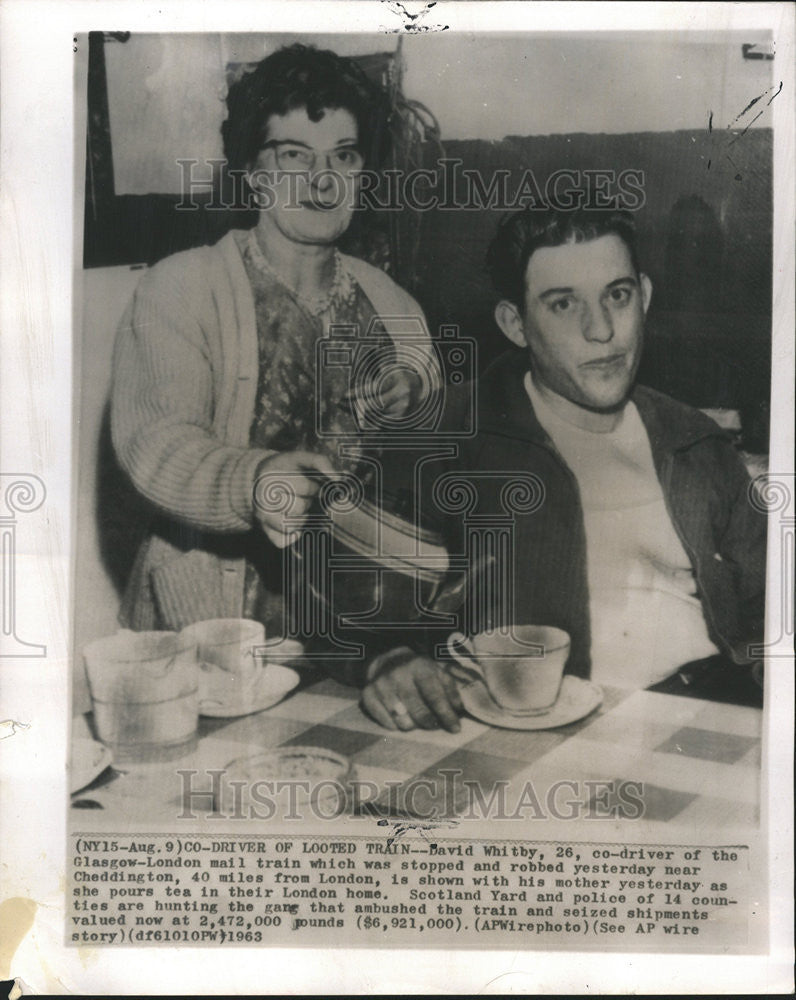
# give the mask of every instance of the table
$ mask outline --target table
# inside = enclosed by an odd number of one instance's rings
[[[439,730],[387,731],[368,718],[359,707],[357,690],[323,678],[295,691],[276,706],[256,714],[232,719],[200,719],[198,748],[184,760],[117,773],[110,770],[73,798],[80,806],[93,803],[94,809],[72,808],[72,822],[91,829],[140,820],[163,823],[173,820],[184,806],[185,776],[176,779],[176,771],[192,771],[190,789],[207,787],[206,773],[242,756],[278,746],[315,746],[331,749],[352,759],[358,780],[379,786],[380,798],[368,790],[369,809],[396,816],[428,815],[436,803],[439,815],[466,815],[473,807],[473,782],[488,805],[490,796],[502,794],[511,809],[525,793],[525,815],[534,818],[528,785],[543,812],[572,809],[566,802],[579,798],[597,809],[616,800],[616,788],[623,782],[643,782],[643,820],[654,829],[673,824],[700,829],[706,826],[756,827],[759,823],[761,710],[645,691],[605,688],[602,705],[586,718],[555,730],[528,732],[496,729],[465,716],[459,734]],[[400,791],[414,785],[419,790],[410,804]],[[614,791],[606,798],[605,787],[587,782],[615,782]],[[547,800],[555,785],[557,799]]]

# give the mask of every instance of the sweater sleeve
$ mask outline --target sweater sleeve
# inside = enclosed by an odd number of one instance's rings
[[[214,368],[223,364],[213,299],[202,276],[203,252],[195,251],[175,256],[154,267],[143,279],[120,324],[114,351],[111,414],[113,442],[119,461],[141,494],[158,507],[198,529],[222,532],[245,531],[253,525],[253,487],[259,463],[273,452],[228,444],[214,433],[215,391]]]

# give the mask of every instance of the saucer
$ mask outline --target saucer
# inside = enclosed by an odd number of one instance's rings
[[[201,700],[199,706],[199,714],[208,717],[237,717],[256,713],[271,707],[280,701],[297,686],[300,680],[299,674],[291,668],[269,661],[262,668],[253,688],[243,694],[236,703],[225,703],[208,699]]]
[[[601,704],[603,697],[602,689],[587,680],[566,674],[563,679],[558,699],[549,709],[534,715],[514,715],[501,708],[493,699],[483,683],[475,680],[460,686],[462,701],[467,712],[477,719],[500,728],[523,730],[544,730],[566,725],[584,718]]]
[[[267,663],[274,664],[285,664],[297,659],[301,659],[304,654],[304,645],[296,640],[285,638],[267,639],[262,648],[263,652],[255,651],[255,657],[262,659]]]
[[[111,764],[113,759],[111,751],[101,743],[86,737],[74,737],[71,746],[71,756],[69,774],[69,789],[72,794],[86,787],[96,778]]]

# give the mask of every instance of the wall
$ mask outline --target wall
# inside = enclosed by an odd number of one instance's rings
[[[745,36],[724,36],[728,41],[689,41],[685,32],[677,34],[603,36],[538,36],[532,40],[502,36],[441,36],[434,41],[432,58],[426,37],[409,37],[405,43],[406,71],[404,88],[408,96],[424,101],[440,120],[443,139],[500,139],[508,135],[550,135],[582,132],[611,134],[707,128],[709,112],[714,111],[714,127],[722,129],[733,121],[750,101],[771,86],[772,62],[742,59],[741,44],[754,39]],[[763,116],[756,125],[771,125],[770,117]]]
[[[741,43],[759,40],[751,35],[724,35],[717,41],[693,41],[685,34],[636,35],[527,37],[447,35],[410,35],[403,40],[405,95],[425,103],[440,121],[443,140],[576,133],[625,133],[707,128],[711,110],[715,129],[744,128],[765,102],[734,122],[749,102],[772,86],[772,62],[742,59]],[[188,157],[202,160],[221,156],[219,128],[224,118],[225,67],[228,63],[254,61],[280,45],[307,38],[299,35],[134,35],[124,44],[112,42],[105,45],[117,194],[177,193],[182,176],[175,160]],[[394,50],[397,36],[335,36],[313,36],[314,43],[348,55]],[[771,126],[769,108],[751,127]]]
[[[176,162],[180,158],[195,158],[201,162],[222,156],[220,125],[226,116],[225,97],[227,64],[255,62],[280,46],[308,40],[305,34],[258,35],[140,34],[131,36],[126,43],[108,42],[105,47],[116,194],[138,194],[179,192],[182,173]],[[352,56],[395,49],[396,36],[312,35],[312,43],[319,48],[330,48],[342,55]]]

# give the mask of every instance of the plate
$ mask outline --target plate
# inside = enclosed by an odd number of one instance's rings
[[[69,780],[70,793],[74,793],[89,785],[107,767],[112,763],[112,753],[107,747],[95,740],[85,737],[74,737],[72,741]]]
[[[477,719],[497,727],[520,730],[543,730],[566,725],[584,718],[601,704],[604,696],[601,688],[589,681],[567,674],[563,679],[558,699],[550,709],[535,715],[514,715],[504,710],[494,701],[483,682],[475,680],[460,686],[462,701],[467,712]]]
[[[300,682],[300,676],[294,669],[270,661],[263,668],[253,690],[237,703],[223,703],[206,700],[200,701],[199,714],[208,717],[233,717],[253,714],[271,707],[283,699]]]

